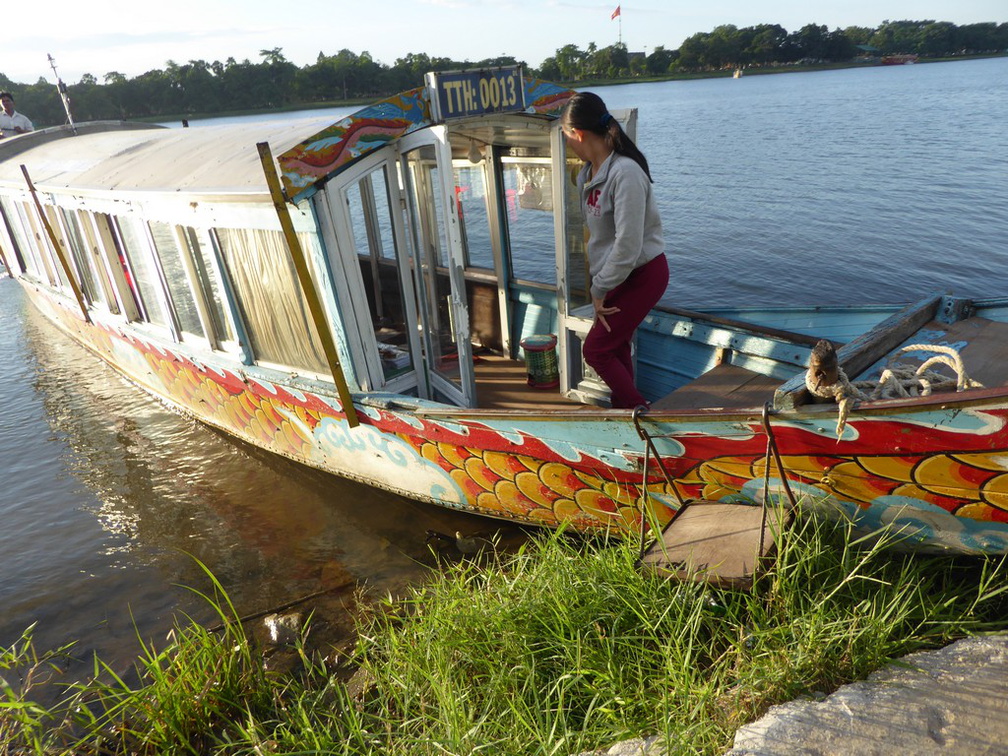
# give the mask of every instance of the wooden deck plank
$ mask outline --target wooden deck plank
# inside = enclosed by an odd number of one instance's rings
[[[486,409],[526,409],[530,408],[569,409],[583,406],[560,395],[559,388],[539,389],[530,387],[527,382],[528,375],[526,365],[523,361],[513,360],[494,355],[480,355],[475,364],[477,396],[477,406]]]
[[[772,399],[775,391],[780,385],[780,380],[729,364],[724,364],[716,366],[693,381],[679,388],[651,404],[652,409],[695,409],[712,407],[729,408],[762,407],[764,403]]]
[[[968,339],[968,345],[959,351],[969,378],[980,381],[985,387],[1008,386],[1008,323],[987,320],[983,318],[973,318],[952,324],[967,332],[960,334],[958,329],[949,332],[949,338],[954,343],[962,338]]]
[[[915,344],[941,344],[958,348],[967,375],[987,387],[1008,386],[1008,323],[975,317],[957,321],[951,324],[933,321],[924,324],[920,330],[905,341],[900,346],[907,346]],[[867,369],[857,380],[873,380],[877,379],[888,358],[883,358]],[[899,358],[900,362],[917,366],[922,362],[921,355],[912,353]],[[951,370],[939,366],[939,372],[951,375]]]
[[[749,587],[760,560],[772,552],[776,543],[776,537],[791,518],[790,511],[774,509],[767,512],[767,521],[764,526],[762,507],[700,500],[689,504],[665,528],[660,539],[656,540],[641,559],[644,570],[667,577],[705,582],[718,586],[744,588]]]

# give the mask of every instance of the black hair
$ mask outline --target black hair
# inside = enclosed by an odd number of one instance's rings
[[[564,108],[562,116],[563,125],[595,133],[604,137],[611,148],[617,153],[631,158],[638,163],[649,179],[653,183],[646,158],[633,141],[623,130],[620,124],[609,112],[602,99],[592,92],[578,92],[570,98]]]
[[[10,98],[13,102],[14,98],[13,95],[9,92],[3,91],[5,92],[0,92],[0,98],[1,100],[4,96]]]

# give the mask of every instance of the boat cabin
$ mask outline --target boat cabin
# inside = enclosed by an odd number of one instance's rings
[[[557,116],[573,91],[525,77],[517,68],[429,74],[425,86],[372,105],[334,124],[294,120],[174,129],[84,124],[72,136],[64,126],[24,135],[0,144],[0,206],[4,227],[0,247],[17,271],[80,302],[82,312],[199,353],[311,381],[335,381],[319,336],[328,328],[339,353],[339,368],[351,392],[387,393],[467,407],[572,406],[580,401],[605,405],[609,391],[580,360],[580,341],[591,324],[583,225],[574,181],[581,162],[566,154]],[[290,258],[291,239],[285,237],[254,147],[266,142],[279,163],[288,212],[324,310],[324,322],[314,322]],[[546,365],[548,379],[531,377],[527,356]],[[615,114],[633,135],[635,110]]]
[[[605,402],[609,390],[580,361],[580,340],[592,324],[583,225],[574,182],[581,162],[566,153],[557,115],[572,92],[542,82],[523,82],[520,68],[427,75],[427,86],[364,110],[279,157],[288,195],[315,215],[343,312],[354,316],[343,324],[355,373],[353,383],[366,390],[408,394],[465,407],[491,407],[548,404],[571,407],[570,400]],[[554,347],[558,353],[557,390],[543,392],[529,373],[526,359],[551,359]],[[380,134],[379,148],[365,145],[342,163],[343,156],[373,132]],[[617,114],[631,134],[636,124],[635,110]],[[334,136],[341,142],[339,151],[331,149]]]

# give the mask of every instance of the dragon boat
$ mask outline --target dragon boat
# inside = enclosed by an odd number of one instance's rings
[[[426,502],[497,518],[585,532],[637,531],[645,512],[665,524],[692,499],[760,504],[787,485],[870,527],[900,524],[913,546],[967,553],[1006,553],[1008,541],[1008,299],[976,301],[947,294],[890,306],[683,309],[658,305],[638,330],[634,352],[639,386],[651,404],[636,410],[611,410],[606,387],[581,358],[581,344],[592,323],[583,228],[574,181],[579,162],[566,152],[557,117],[572,91],[507,68],[427,74],[425,84],[331,123],[312,118],[175,128],[92,122],[46,129],[0,141],[0,249],[6,267],[47,318],[135,383],[174,409],[246,442],[318,469]],[[930,379],[892,396],[866,387],[837,401],[817,398],[806,383],[810,356],[827,341],[851,387],[887,383],[894,357],[919,372],[932,369],[936,349],[950,354],[960,376],[948,386]],[[637,132],[636,110],[615,113],[631,136]],[[768,436],[772,435],[780,463],[768,470]]]

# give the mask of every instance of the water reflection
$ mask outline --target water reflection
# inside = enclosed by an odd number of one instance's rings
[[[163,640],[177,611],[209,623],[215,620],[207,605],[185,586],[208,592],[212,585],[193,558],[205,564],[220,580],[242,615],[259,613],[303,596],[317,595],[303,610],[316,612],[315,628],[337,635],[346,628],[345,607],[358,587],[374,595],[398,591],[422,577],[433,561],[425,540],[426,530],[473,532],[493,524],[486,520],[409,501],[397,496],[325,475],[243,445],[164,408],[60,332],[28,304],[15,283],[7,282],[0,297],[0,315],[9,326],[0,349],[15,375],[1,379],[0,397],[16,416],[17,433],[7,432],[0,448],[9,485],[0,495],[0,514],[4,522],[0,543],[12,564],[0,593],[5,609],[0,625],[0,646],[10,645],[30,623],[38,621],[37,644],[46,649],[76,639],[83,672],[93,650],[119,670],[129,665],[139,648],[137,638]],[[521,538],[519,529],[503,525],[506,539]]]

